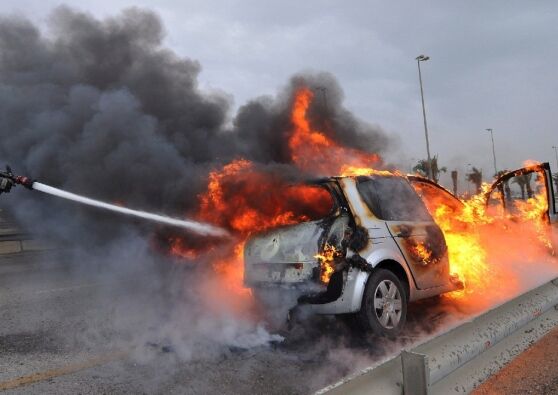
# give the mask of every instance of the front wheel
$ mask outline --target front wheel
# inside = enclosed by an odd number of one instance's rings
[[[384,269],[378,269],[373,272],[368,280],[364,293],[362,302],[361,309],[357,315],[360,323],[367,330],[371,330],[377,335],[393,338],[400,332],[406,322],[407,304],[406,294],[402,282],[395,274],[388,270]]]

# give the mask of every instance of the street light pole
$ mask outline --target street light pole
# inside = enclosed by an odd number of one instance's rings
[[[433,181],[432,163],[430,153],[428,133],[426,116],[425,111],[424,97],[423,90],[420,62],[429,60],[429,57],[424,55],[419,55],[416,59],[418,68],[420,89],[421,93],[422,108],[424,125],[426,143],[428,167],[428,177]]]
[[[494,165],[494,174],[495,178],[498,172],[497,169],[496,161],[495,148],[493,136],[493,129],[491,128],[487,128],[486,131],[490,132],[492,144],[493,157]]]
[[[556,146],[552,146],[553,150],[554,148],[556,159],[557,167],[556,171],[558,172],[558,147]]]

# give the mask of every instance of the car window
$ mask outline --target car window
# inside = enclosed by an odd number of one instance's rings
[[[433,221],[422,201],[408,182],[401,177],[383,176],[357,177],[357,188],[364,201],[370,209],[378,218],[389,221]]]

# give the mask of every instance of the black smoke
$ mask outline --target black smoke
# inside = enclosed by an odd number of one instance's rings
[[[10,164],[16,173],[28,175],[52,186],[94,198],[169,215],[182,216],[195,212],[199,195],[206,189],[208,172],[240,157],[252,160],[258,168],[289,179],[304,177],[291,162],[287,141],[291,130],[290,111],[294,91],[303,84],[314,91],[316,97],[309,110],[310,120],[333,139],[349,146],[381,154],[391,141],[382,131],[359,120],[344,107],[342,90],[332,74],[307,72],[293,76],[277,95],[257,98],[243,105],[233,115],[228,95],[203,92],[198,85],[200,63],[174,53],[164,45],[164,27],[158,16],[151,11],[134,8],[102,20],[68,7],[53,10],[46,31],[22,17],[0,16],[0,165]],[[15,214],[26,229],[41,238],[53,238],[71,248],[69,273],[78,272],[113,283],[118,278],[135,278],[124,287],[118,284],[98,292],[99,304],[106,304],[107,293],[115,306],[121,306],[114,314],[85,323],[86,333],[104,344],[107,331],[112,342],[122,334],[123,347],[137,346],[141,355],[145,350],[144,344],[169,344],[182,359],[219,354],[228,346],[247,347],[281,339],[265,330],[253,308],[226,287],[212,269],[212,257],[202,257],[193,265],[172,265],[152,247],[169,234],[167,229],[111,213],[107,213],[19,187],[0,197],[2,207]],[[212,254],[227,260],[233,253],[228,245]],[[182,235],[185,245],[198,243],[189,235]],[[56,320],[64,322],[67,312],[62,310]],[[70,330],[67,337],[78,335]]]
[[[359,120],[343,107],[343,91],[330,73],[305,73],[294,76],[277,96],[257,98],[242,106],[233,118],[228,96],[200,91],[197,80],[201,67],[198,62],[178,55],[164,46],[164,28],[158,16],[151,11],[135,8],[128,9],[116,16],[100,20],[89,14],[63,6],[53,10],[46,32],[22,17],[2,16],[0,22],[0,158],[21,173],[27,174],[45,183],[92,197],[174,215],[184,215],[195,208],[198,194],[204,190],[208,171],[240,157],[274,168],[291,164],[287,141],[290,130],[289,112],[294,90],[302,84],[313,89],[316,96],[310,109],[310,118],[314,124],[342,144],[372,152],[383,152],[390,140],[382,131]],[[78,222],[91,227],[88,236],[92,239],[115,234],[114,215],[70,207],[68,203],[35,197],[25,199],[22,219],[37,226],[37,218],[48,225],[49,233],[75,235],[74,228],[58,225]]]

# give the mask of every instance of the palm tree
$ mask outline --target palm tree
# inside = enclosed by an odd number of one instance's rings
[[[417,162],[417,164],[411,170],[419,174],[424,177],[428,177],[428,168],[427,161],[428,160],[422,159]]]
[[[524,178],[524,176],[518,176],[513,179],[512,183],[518,184],[518,185],[520,188],[521,192],[521,196],[522,200],[525,200],[525,195],[526,181]]]
[[[457,170],[453,170],[451,173],[452,182],[453,186],[453,192],[457,197],[457,186],[458,176],[458,172]]]
[[[476,188],[476,192],[477,194],[481,192],[482,178],[482,171],[476,168],[477,167],[472,167],[471,172],[467,174],[466,175],[466,180],[474,184]]]
[[[527,190],[529,198],[530,197],[532,197],[533,192],[530,185],[530,181],[532,176],[532,173],[528,173],[530,174],[525,174],[514,177],[512,183],[517,183],[521,190],[521,196],[522,200],[525,200],[525,191]]]
[[[431,159],[431,165],[433,181],[438,183],[439,177],[440,172],[447,172],[447,168],[443,167],[439,168],[438,166],[437,155],[434,155]],[[420,159],[417,163],[412,170],[418,173],[424,177],[428,177],[428,159]]]

